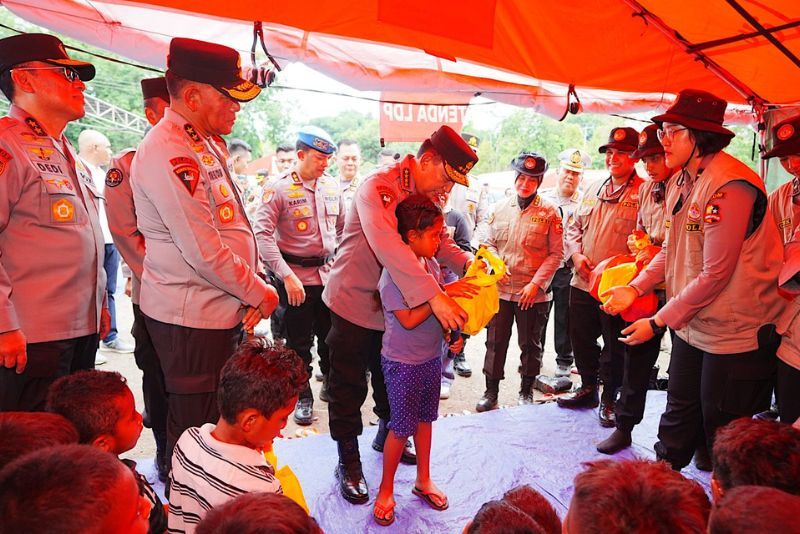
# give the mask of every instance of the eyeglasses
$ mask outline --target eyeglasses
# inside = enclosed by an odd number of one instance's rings
[[[11,69],[14,70],[26,71],[39,70],[61,70],[63,75],[69,82],[73,82],[79,79],[79,73],[74,69],[67,67],[60,66],[58,67],[55,66],[51,67],[23,67]]]
[[[686,130],[689,128],[683,127],[679,128],[670,128],[666,129],[662,128],[658,129],[656,133],[659,141],[663,141],[664,139],[673,140],[674,134],[680,131]]]

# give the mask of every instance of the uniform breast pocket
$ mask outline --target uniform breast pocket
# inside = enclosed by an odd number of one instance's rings
[[[494,222],[493,227],[495,240],[498,244],[502,244],[508,241],[509,233],[509,223],[500,223]]]
[[[70,224],[80,224],[85,222],[81,214],[80,199],[76,193],[75,188],[69,177],[54,175],[52,176],[42,176],[42,190],[40,210],[40,222],[48,226]],[[95,202],[99,203],[102,198],[98,193]],[[91,194],[96,194],[92,189]]]
[[[636,221],[635,216],[633,219],[625,217],[617,217],[614,221],[613,226],[613,230],[616,234],[626,236],[626,237],[635,230],[636,226]]]
[[[527,250],[546,250],[548,246],[548,235],[549,225],[545,223],[539,223],[529,226],[525,235],[524,245]]]

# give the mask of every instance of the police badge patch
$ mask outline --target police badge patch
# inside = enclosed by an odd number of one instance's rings
[[[123,180],[123,174],[120,169],[114,168],[110,168],[106,174],[105,182],[106,186],[111,187],[115,187],[121,184]]]
[[[195,161],[186,157],[178,157],[170,159],[170,163],[173,167],[173,171],[187,191],[193,196],[198,184],[200,172],[198,167]]]

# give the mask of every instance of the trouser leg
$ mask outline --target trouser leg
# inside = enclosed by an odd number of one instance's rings
[[[575,357],[575,361],[584,387],[597,387],[599,364],[601,350],[597,340],[601,334],[601,329],[599,304],[588,292],[572,287],[570,294],[569,325],[571,343]]]
[[[661,344],[662,334],[641,345],[635,345],[626,347],[624,355],[624,368],[622,384],[620,391],[620,395],[615,407],[617,428],[629,432],[642,421],[646,400],[646,395],[652,368],[658,358]]]
[[[144,318],[138,305],[133,305],[134,320],[131,332],[135,341],[134,357],[138,368],[142,371],[142,388],[144,404],[148,414],[152,431],[157,436],[162,436],[166,432],[168,405],[166,389],[163,372],[152,340],[149,334]]]
[[[484,375],[490,379],[501,380],[504,378],[504,367],[514,319],[514,310],[516,303],[500,299],[499,304],[499,311],[491,320],[487,329],[486,351],[483,370]]]
[[[572,347],[569,334],[569,310],[570,282],[572,275],[571,269],[566,267],[557,270],[551,286],[553,295],[552,306],[552,314],[554,321],[554,346],[556,353],[556,361],[557,365],[568,367],[573,364],[574,358]]]
[[[599,377],[603,384],[602,400],[606,403],[611,403],[615,401],[617,391],[622,384],[626,345],[619,340],[622,331],[625,327],[625,323],[620,316],[611,316],[601,311],[599,314],[601,325],[604,346],[600,356],[600,362]]]
[[[321,290],[321,286],[305,286],[306,294],[306,299],[298,306],[289,305],[286,310],[285,318],[287,338],[287,347],[297,352],[302,359],[310,376],[312,372],[312,359],[311,348],[313,344],[316,300],[315,296],[318,296],[317,287]],[[300,393],[301,398],[311,398],[312,394],[309,386]]]
[[[790,365],[779,359],[777,365],[777,385],[776,389],[777,393],[778,407],[781,422],[792,424],[800,417],[800,370]]]
[[[518,342],[521,353],[521,373],[522,377],[534,378],[540,373],[543,355],[542,335],[547,323],[547,319],[550,302],[534,303],[530,309],[522,310],[515,304],[514,309],[514,318],[517,324]]]
[[[330,311],[322,299],[323,286],[317,286],[318,290],[315,294],[314,319],[314,334],[317,340],[317,353],[319,357],[319,362],[320,370],[323,375],[327,375],[330,367],[329,358],[329,350],[326,339],[331,327],[331,320]]]
[[[109,334],[102,340],[107,343],[115,340],[118,334],[116,318],[115,296],[117,284],[117,278],[120,261],[120,256],[114,244],[105,244],[104,270],[107,276],[106,286],[107,296],[107,303],[111,319],[111,329]]]
[[[279,304],[270,316],[270,328],[273,340],[276,338],[287,339],[285,316],[288,305],[288,297],[283,283],[276,275],[270,274],[270,281],[276,289],[279,299]]]

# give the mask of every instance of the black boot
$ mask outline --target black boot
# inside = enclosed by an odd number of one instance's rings
[[[476,410],[479,412],[483,412],[496,409],[498,405],[499,386],[500,380],[493,379],[486,377],[486,389],[483,395],[476,405]]]
[[[319,399],[324,402],[329,402],[328,389],[328,375],[323,376],[322,384],[319,395]]]
[[[342,495],[347,501],[356,504],[364,504],[369,500],[368,489],[362,470],[357,438],[353,438],[337,442],[339,461],[336,467],[335,474],[339,482],[339,488]]]
[[[534,398],[532,389],[535,379],[531,377],[523,376],[521,381],[521,385],[518,402],[521,405],[528,405],[533,404]]]
[[[596,448],[599,453],[611,455],[630,446],[632,442],[631,437],[631,433],[617,428],[608,438],[597,444]]]
[[[602,400],[598,412],[599,422],[601,426],[608,428],[614,428],[616,425],[615,402]]]
[[[695,467],[699,470],[707,472],[713,471],[713,463],[707,448],[704,444],[698,446],[695,452],[694,459]]]
[[[588,407],[590,408],[597,407],[599,403],[599,399],[596,387],[587,386],[583,386],[559,398],[557,401],[558,406],[566,408],[581,408]]]
[[[168,482],[169,473],[171,469],[170,463],[166,456],[166,445],[167,439],[165,431],[155,431],[154,429],[153,433],[156,444],[156,459],[155,459],[157,474],[159,480],[164,483]]]
[[[372,444],[373,449],[379,452],[383,452],[386,438],[387,438],[389,431],[387,423],[384,419],[379,419],[379,423],[378,430]],[[410,438],[406,440],[401,458],[401,462],[408,465],[417,465],[415,446]]]

